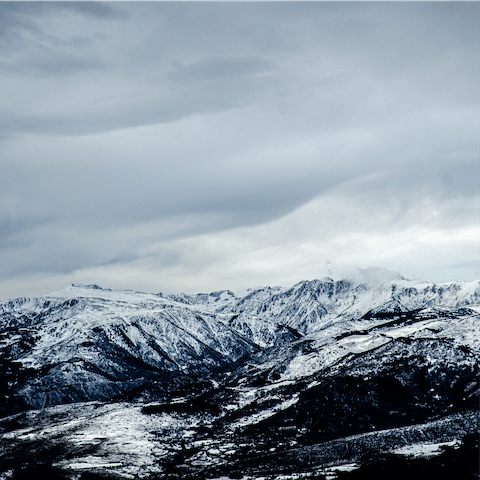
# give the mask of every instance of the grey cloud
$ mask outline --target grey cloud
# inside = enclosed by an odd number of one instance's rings
[[[479,49],[478,5],[459,3],[336,3],[332,2],[222,3],[147,2],[114,4],[26,2],[0,5],[1,65],[5,74],[0,79],[2,110],[0,114],[0,251],[10,276],[31,270],[68,273],[85,267],[121,265],[149,258],[159,267],[183,262],[181,251],[156,252],[158,242],[273,222],[315,199],[335,193],[365,207],[366,217],[383,219],[392,230],[423,223],[437,229],[475,222],[471,199],[478,195]],[[331,235],[349,229],[339,217]],[[438,205],[440,219],[429,219],[429,207]],[[450,174],[450,185],[441,179]]]
[[[139,254],[126,239],[114,236],[112,230],[95,231],[88,224],[82,223],[68,226],[54,219],[42,219],[33,215],[29,218],[11,218],[7,223],[7,234],[2,238],[0,230],[0,261],[2,265],[1,279],[7,279],[16,275],[44,273],[51,274],[67,274],[78,269],[110,263],[127,262],[137,259]]]
[[[155,155],[145,164],[136,164],[133,157],[128,155],[107,161],[108,155],[92,149],[76,151],[82,143],[71,144],[73,155],[67,151],[54,156],[68,155],[65,160],[48,166],[48,160],[42,158],[37,166],[35,158],[25,163],[22,181],[30,187],[19,194],[15,181],[19,165],[14,163],[6,164],[1,181],[3,193],[15,198],[25,213],[34,211],[34,205],[38,204],[38,215],[44,209],[66,222],[115,225],[124,222],[133,224],[161,217],[186,213],[199,214],[215,214],[221,216],[220,229],[235,225],[256,224],[271,220],[290,212],[315,196],[343,184],[347,185],[353,194],[373,198],[389,196],[413,203],[420,197],[444,195],[445,189],[440,180],[443,174],[450,172],[455,178],[448,195],[474,195],[478,190],[477,162],[474,146],[465,152],[456,144],[462,132],[435,131],[431,139],[423,131],[417,136],[408,131],[398,130],[400,144],[390,143],[393,138],[375,139],[359,149],[347,133],[338,141],[350,143],[351,152],[344,152],[339,144],[335,144],[325,152],[320,149],[294,159],[279,146],[278,155],[273,150],[267,163],[264,152],[246,152],[245,157],[252,164],[247,167],[244,162],[228,164],[228,158],[209,165],[208,153],[187,144],[172,147],[191,159],[180,163],[176,160],[168,161],[169,151],[158,150],[158,162],[154,161]],[[353,179],[385,171],[380,181],[377,174],[372,183],[356,187],[348,183]],[[87,157],[97,154],[98,163],[82,162],[82,157]],[[139,145],[133,153],[141,158],[148,152]]]
[[[72,1],[74,2],[62,2],[58,5],[54,2],[50,4],[50,8],[58,8],[67,11],[74,11],[89,17],[93,17],[104,20],[113,19],[124,19],[128,17],[128,15],[124,9],[117,3],[93,1],[84,1],[78,2]]]
[[[232,76],[236,81],[240,81],[246,76],[270,73],[274,66],[269,62],[260,58],[252,57],[234,57],[232,58],[210,58],[187,65],[180,64],[174,68],[173,72],[167,74],[167,78],[171,81],[185,83],[194,83],[200,81],[204,81],[232,79]]]
[[[171,248],[159,247],[153,252],[148,253],[150,231],[145,239],[141,233],[133,232],[126,234],[122,226],[104,225],[100,227],[83,222],[69,224],[53,219],[41,221],[35,217],[27,221],[11,220],[2,224],[6,228],[0,229],[0,262],[2,266],[0,274],[0,281],[23,275],[55,275],[70,274],[76,270],[97,267],[108,267],[127,264],[140,260],[146,261],[149,265],[164,268],[178,264],[182,258],[181,252]],[[161,229],[157,229],[156,240],[161,239]]]
[[[41,22],[34,16],[30,15],[18,18],[7,10],[3,15],[0,21],[0,30],[4,33],[0,38],[1,51],[0,56],[0,66],[4,74],[5,82],[9,77],[13,81],[19,78],[32,78],[33,82],[37,78],[51,78],[58,75],[71,75],[105,68],[109,63],[101,59],[95,51],[94,44],[89,38],[80,34],[71,38],[61,38],[56,32],[48,31],[42,27]],[[39,6],[39,11],[44,10]]]
[[[83,15],[102,19],[123,18],[126,14],[124,10],[117,4],[96,1],[66,2],[20,1],[22,2],[12,1],[2,1],[0,12],[4,15],[9,14],[17,14],[29,16],[33,16],[57,11],[64,12],[70,11],[79,13]]]
[[[219,85],[218,79],[202,84],[189,83],[186,87],[177,86],[171,90],[168,85],[160,83],[151,87],[153,91],[157,90],[159,94],[146,97],[140,92],[128,95],[115,101],[104,101],[96,105],[91,103],[87,107],[76,105],[74,110],[58,112],[51,116],[28,114],[18,118],[7,117],[0,121],[3,125],[4,132],[64,135],[85,135],[132,127],[175,122],[183,118],[197,114],[214,113],[246,106],[253,103],[265,88],[265,81],[254,78],[241,80],[237,79],[228,85]],[[44,72],[48,69],[54,70],[58,62],[61,66],[58,73],[63,71],[70,72],[78,68],[85,70],[86,67],[96,69],[102,66],[97,61],[69,58],[63,61],[58,57],[40,65]],[[71,95],[76,95],[72,90]]]
[[[10,74],[16,74],[27,75],[35,77],[44,77],[54,73],[57,75],[67,75],[93,70],[103,69],[105,65],[97,59],[88,58],[59,52],[52,53],[44,50],[36,56],[35,60],[29,60],[22,64],[18,64],[12,69],[10,61],[0,60],[0,68],[10,71]],[[25,123],[21,131],[29,131]],[[34,121],[40,123],[42,119]]]
[[[427,162],[423,164],[418,164],[410,170],[401,168],[378,171],[371,175],[360,176],[353,181],[340,186],[337,193],[355,203],[357,208],[363,208],[365,212],[370,212],[368,220],[365,220],[365,225],[373,225],[378,231],[387,230],[400,230],[416,227],[421,227],[438,231],[449,231],[472,225],[477,225],[480,217],[479,190],[479,168],[478,161],[465,162],[454,170],[449,166],[453,182],[447,186],[442,183],[442,177],[446,171],[444,163]]]
[[[354,121],[369,121],[378,105],[370,103],[369,112],[354,107],[360,97],[358,90],[368,88],[364,96],[374,95],[379,87],[386,91],[385,103],[400,104],[400,108],[415,108],[415,104],[403,104],[410,97],[412,102],[441,101],[458,101],[459,96],[472,103],[479,96],[475,89],[475,66],[465,60],[472,48],[469,42],[460,43],[455,36],[459,28],[446,22],[446,15],[437,14],[433,21],[423,21],[427,13],[421,11],[420,23],[412,13],[417,7],[381,6],[335,6],[243,5],[141,4],[135,7],[129,3],[126,8],[139,13],[151,44],[142,49],[134,43],[127,56],[118,51],[112,51],[112,55],[99,57],[93,39],[89,39],[88,56],[82,55],[80,50],[69,58],[62,51],[43,56],[43,60],[26,57],[23,67],[49,74],[82,72],[104,68],[106,74],[92,75],[87,81],[102,84],[105,90],[117,83],[117,76],[112,73],[119,69],[136,89],[124,90],[116,102],[94,102],[93,98],[85,97],[81,105],[73,105],[70,113],[61,110],[46,118],[18,110],[16,121],[3,123],[6,130],[13,123],[19,131],[70,135],[91,133],[136,126],[177,121],[189,115],[227,110],[261,102],[276,91],[285,93],[299,88],[312,92],[314,103],[322,101],[322,113],[326,124],[350,117]],[[303,80],[295,70],[300,66],[290,62],[296,55],[307,60],[310,70]],[[347,80],[345,87],[338,90],[338,95],[326,86],[322,78],[332,78],[336,81],[342,77]],[[279,46],[266,40],[272,36],[289,41]],[[64,88],[64,94],[74,98],[76,84]],[[446,44],[445,53],[439,56],[437,43],[439,38]],[[106,35],[118,41],[120,31],[107,29]],[[458,68],[467,69],[469,74],[457,75],[451,61]],[[151,19],[159,17],[158,32]],[[295,23],[285,15],[294,12]],[[149,80],[143,75],[147,70],[151,72]],[[452,88],[452,80],[457,83],[458,88]],[[61,100],[62,91],[54,94]],[[465,30],[476,31],[467,24]],[[352,22],[358,27],[352,33]],[[178,31],[188,32],[180,37]],[[261,14],[257,20],[252,14]]]

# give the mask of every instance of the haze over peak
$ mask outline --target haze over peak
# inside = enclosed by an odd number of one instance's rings
[[[389,270],[383,267],[371,266],[367,268],[358,268],[355,270],[341,273],[342,279],[348,280],[357,283],[366,283],[372,285],[377,285],[385,283],[389,281],[400,279],[407,280],[400,272]]]

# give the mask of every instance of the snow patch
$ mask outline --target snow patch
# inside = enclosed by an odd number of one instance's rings
[[[440,454],[444,451],[444,447],[459,447],[461,443],[459,440],[452,440],[452,441],[437,443],[420,443],[406,446],[393,450],[393,453],[406,456],[419,457],[430,457],[435,456]]]

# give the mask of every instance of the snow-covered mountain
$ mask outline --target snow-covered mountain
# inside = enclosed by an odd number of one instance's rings
[[[145,294],[129,291],[113,291],[93,285],[74,285],[38,298],[21,298],[0,304],[0,332],[3,349],[11,359],[21,363],[30,376],[18,392],[28,403],[36,408],[75,401],[106,400],[128,392],[147,395],[153,391],[166,397],[171,392],[205,381],[233,368],[235,364],[276,345],[291,350],[291,342],[300,339],[316,346],[321,355],[299,356],[292,360],[284,375],[291,376],[296,372],[324,367],[349,351],[347,344],[358,350],[377,347],[402,334],[398,328],[385,333],[374,327],[391,314],[421,310],[427,319],[435,309],[474,308],[480,304],[480,282],[435,284],[395,280],[376,287],[325,278],[321,280],[304,281],[290,288],[272,287],[251,289],[239,295],[226,291],[194,295]],[[465,320],[449,331],[455,341],[462,341],[473,349],[479,348],[476,322]],[[421,322],[424,332],[431,324],[440,325],[434,313],[434,319]],[[413,335],[419,324],[404,331]],[[363,334],[354,336],[350,333],[360,330]]]
[[[436,284],[398,279],[378,285],[326,279],[300,282],[292,287],[260,287],[237,294],[227,291],[193,295],[168,295],[109,290],[93,285],[75,285],[35,298],[21,298],[0,304],[0,346],[2,411],[5,416],[28,408],[49,408],[45,428],[39,427],[36,434],[45,436],[56,425],[57,409],[76,426],[90,423],[67,406],[58,405],[92,401],[124,402],[90,415],[103,421],[114,411],[129,410],[153,429],[167,429],[170,447],[156,437],[146,441],[151,452],[151,465],[142,457],[132,477],[150,474],[165,478],[213,478],[218,474],[239,475],[248,463],[257,474],[272,473],[279,464],[279,456],[290,459],[281,472],[311,470],[304,458],[314,458],[325,474],[328,465],[358,461],[362,446],[372,434],[388,451],[423,442],[458,442],[478,427],[478,361],[480,357],[480,281]],[[37,414],[33,412],[17,414],[15,428],[3,423],[5,447],[26,445],[15,429],[32,427]],[[56,468],[103,472],[99,459],[69,461],[61,457]],[[120,476],[133,469],[131,455],[127,471],[119,460],[116,470]],[[100,442],[103,460],[109,456],[106,440]],[[66,427],[64,441],[73,442]],[[91,412],[86,406],[77,412]]]

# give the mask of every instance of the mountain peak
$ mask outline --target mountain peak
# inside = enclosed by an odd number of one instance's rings
[[[73,283],[69,286],[74,288],[89,289],[102,290],[102,287],[101,287],[96,284],[85,284],[77,283]]]
[[[323,283],[332,283],[335,281],[330,277],[323,277],[320,281]]]

